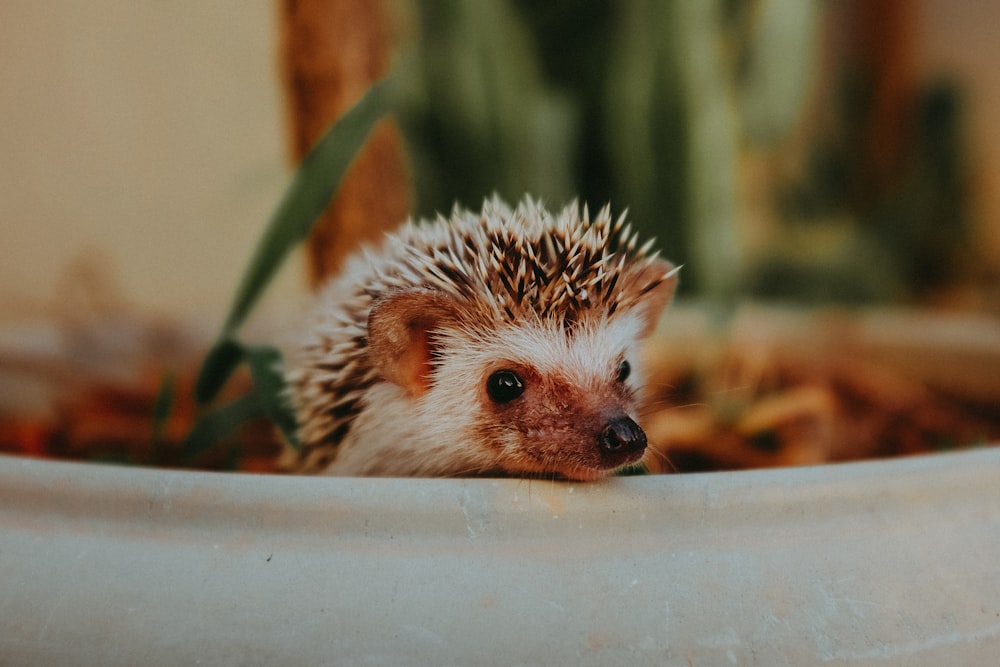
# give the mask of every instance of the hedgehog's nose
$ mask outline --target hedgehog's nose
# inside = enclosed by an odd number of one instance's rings
[[[604,452],[611,454],[624,454],[644,451],[647,444],[646,436],[636,422],[627,416],[623,416],[612,420],[606,425],[599,435],[599,445]]]

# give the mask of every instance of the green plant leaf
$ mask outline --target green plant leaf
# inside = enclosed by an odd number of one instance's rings
[[[195,398],[196,402],[203,405],[212,401],[238,366],[245,359],[246,351],[242,344],[232,338],[224,337],[215,343],[206,355],[198,374],[195,387]]]
[[[285,391],[280,351],[270,346],[248,347],[237,340],[236,333],[277,270],[294,247],[306,237],[336,191],[351,162],[363,145],[374,126],[392,107],[393,87],[391,80],[384,80],[377,83],[324,134],[298,167],[289,188],[269,222],[244,273],[218,338],[204,359],[195,385],[195,399],[201,406],[212,402],[239,365],[248,362],[256,391],[205,414],[195,423],[184,444],[184,455],[190,458],[202,453],[232,433],[244,422],[265,416],[270,417],[291,445],[297,446],[295,418]]]
[[[204,415],[197,421],[185,441],[183,447],[183,455],[189,459],[193,458],[206,451],[231,434],[244,423],[264,416],[265,412],[255,393],[250,393]]]
[[[177,385],[176,378],[172,372],[164,372],[154,402],[152,420],[152,440],[155,446],[162,442],[170,415],[176,402],[177,392]]]
[[[258,400],[267,417],[277,426],[288,443],[298,450],[297,425],[294,410],[291,404],[284,376],[284,365],[283,358],[279,350],[272,346],[254,346],[247,349],[247,361]]]
[[[239,286],[224,325],[221,338],[230,338],[243,322],[275,272],[296,244],[306,237],[317,219],[328,204],[350,164],[378,120],[387,113],[392,105],[391,80],[383,80],[373,85],[360,100],[333,125],[312,149],[299,166],[290,187],[266,228]]]

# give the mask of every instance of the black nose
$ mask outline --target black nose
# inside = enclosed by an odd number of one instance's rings
[[[604,428],[599,435],[599,444],[604,453],[615,454],[623,454],[639,452],[645,449],[647,442],[645,434],[635,421],[628,417],[621,417],[612,420]]]

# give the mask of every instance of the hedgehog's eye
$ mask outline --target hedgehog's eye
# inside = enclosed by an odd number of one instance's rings
[[[519,397],[524,391],[525,387],[524,382],[520,376],[514,371],[505,369],[496,372],[490,375],[487,381],[487,390],[489,395],[492,400],[498,403],[507,403]]]
[[[627,360],[623,360],[620,364],[618,370],[616,378],[617,382],[621,383],[625,381],[630,375],[631,370],[631,366]]]

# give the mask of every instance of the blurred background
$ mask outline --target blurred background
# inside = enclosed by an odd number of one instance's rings
[[[307,247],[269,288],[253,336],[294,329],[310,291],[359,242],[377,237],[409,215],[447,214],[455,203],[475,209],[494,192],[511,201],[529,193],[555,208],[572,200],[629,210],[632,222],[658,239],[664,256],[682,265],[681,297],[694,307],[674,307],[646,362],[653,395],[643,421],[655,454],[650,470],[679,471],[790,465],[924,452],[996,442],[1000,434],[1000,124],[1000,5],[976,0],[341,0],[49,0],[11,0],[0,9],[0,451],[165,465],[273,471],[282,448],[244,372],[214,414],[191,397],[200,356],[219,326],[246,263],[302,156],[329,125],[377,79],[392,72],[400,84],[395,116],[376,129]],[[218,414],[229,415],[214,450],[192,450],[188,434]],[[257,428],[233,433],[248,418]]]
[[[609,201],[660,240],[665,255],[685,265],[683,293],[725,299],[755,297],[826,303],[907,303],[1000,313],[1000,81],[994,64],[1000,61],[1000,8],[974,0],[773,0],[661,1],[387,0],[382,4],[389,68],[401,72],[407,91],[399,117],[410,184],[405,207],[423,216],[450,209],[455,201],[474,208],[493,191],[514,200],[527,191],[557,206],[575,197],[597,206]],[[254,242],[287,183],[295,153],[283,47],[284,24],[300,3],[239,0],[184,2],[97,0],[89,3],[14,1],[0,7],[0,206],[0,317],[18,316],[96,292],[147,311],[181,317],[220,317]],[[265,309],[280,316],[298,311],[305,284],[300,260],[273,287]]]

